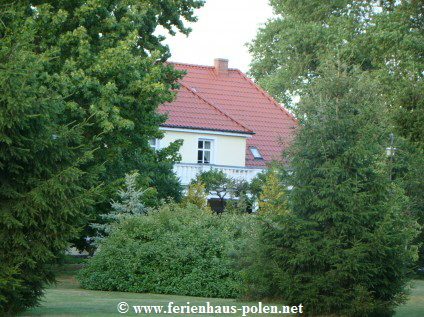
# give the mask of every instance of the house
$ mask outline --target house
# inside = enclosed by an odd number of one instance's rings
[[[167,146],[170,142],[183,138],[184,143],[180,150],[182,161],[173,167],[183,185],[187,185],[200,171],[215,168],[223,170],[228,176],[249,181],[265,168],[269,162],[280,157],[282,148],[282,142],[290,140],[296,121],[291,115],[243,73],[237,69],[228,68],[228,59],[214,59],[214,66],[204,66],[187,64],[173,63],[175,69],[184,70],[188,73],[180,82],[181,86],[176,98],[172,103],[161,105],[157,111],[168,114],[168,118],[160,129],[164,131],[164,137],[160,140],[151,140],[150,146],[157,148]]]

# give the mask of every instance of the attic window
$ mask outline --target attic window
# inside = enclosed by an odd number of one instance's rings
[[[196,93],[197,91],[196,87],[191,87],[191,90]]]
[[[249,147],[249,149],[254,158],[258,160],[262,160],[263,158],[259,151],[256,147]]]

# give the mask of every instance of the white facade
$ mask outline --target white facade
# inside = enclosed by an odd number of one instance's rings
[[[199,172],[214,168],[222,170],[227,176],[238,179],[243,179],[250,182],[262,169],[258,168],[250,168],[245,166],[246,140],[251,135],[238,133],[202,130],[195,130],[163,127],[164,136],[159,142],[159,148],[168,146],[172,142],[181,139],[184,141],[180,151],[182,158],[181,163],[174,165],[174,170],[181,181],[182,185],[187,185]]]

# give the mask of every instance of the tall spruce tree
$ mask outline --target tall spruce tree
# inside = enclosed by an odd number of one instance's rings
[[[171,100],[175,96],[176,81],[182,74],[163,62],[169,57],[169,51],[155,31],[161,25],[172,34],[178,31],[188,34],[189,30],[183,24],[183,20],[194,21],[193,10],[204,3],[200,0],[157,1],[121,0],[80,0],[74,1],[34,0],[2,1],[0,13],[0,279],[0,315],[10,315],[36,305],[42,293],[44,283],[54,281],[51,266],[83,223],[87,212],[91,210],[95,202],[108,201],[106,193],[97,191],[100,184],[112,184],[130,170],[139,169],[160,159],[160,154],[153,153],[147,145],[148,137],[160,137],[159,124],[166,118],[154,112],[159,104]],[[170,170],[167,156],[162,171]]]
[[[2,22],[9,27],[1,30],[0,41],[0,315],[5,316],[13,315],[19,311],[37,304],[43,289],[43,285],[54,280],[51,266],[77,232],[75,223],[84,216],[80,211],[92,206],[97,182],[96,174],[86,168],[92,159],[95,146],[91,143],[84,143],[84,133],[89,129],[89,124],[83,120],[61,124],[61,115],[67,105],[61,94],[61,85],[54,76],[47,75],[44,66],[53,57],[48,53],[38,54],[34,45],[33,20],[25,18],[22,8],[10,7],[1,16]]]
[[[339,65],[338,70],[331,66],[327,70],[321,71],[320,78],[314,80],[298,107],[299,128],[289,154],[293,173],[290,180],[293,187],[287,199],[292,212],[276,216],[265,227],[262,238],[266,249],[268,261],[273,263],[273,288],[269,294],[283,298],[291,305],[303,304],[306,314],[310,316],[326,315],[360,317],[391,316],[396,305],[403,302],[411,266],[417,253],[417,249],[412,242],[417,233],[417,225],[408,211],[408,200],[397,185],[389,182],[385,148],[387,144],[387,132],[384,116],[385,108],[379,92],[379,86],[365,74]]]
[[[253,59],[250,72],[260,85],[288,107],[296,107],[291,102],[294,96],[301,98],[315,78],[320,76],[319,70],[327,55],[336,52],[349,65],[358,67],[369,72],[379,83],[382,98],[386,102],[387,111],[383,114],[391,119],[388,124],[395,135],[395,141],[397,149],[394,159],[393,179],[403,187],[411,202],[415,214],[420,220],[420,224],[424,226],[424,200],[422,192],[424,180],[421,176],[424,172],[424,165],[422,161],[424,145],[424,96],[423,92],[424,66],[423,52],[424,42],[424,9],[423,2],[419,0],[338,0],[330,1],[310,0],[306,1],[288,0],[271,0],[270,3],[276,14],[258,33],[250,46]],[[421,252],[421,262],[424,263],[424,247]],[[424,230],[419,240],[424,242]]]

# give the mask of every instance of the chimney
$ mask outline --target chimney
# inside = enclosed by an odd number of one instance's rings
[[[215,58],[214,61],[215,72],[217,76],[219,76],[228,77],[228,59],[219,58]]]

